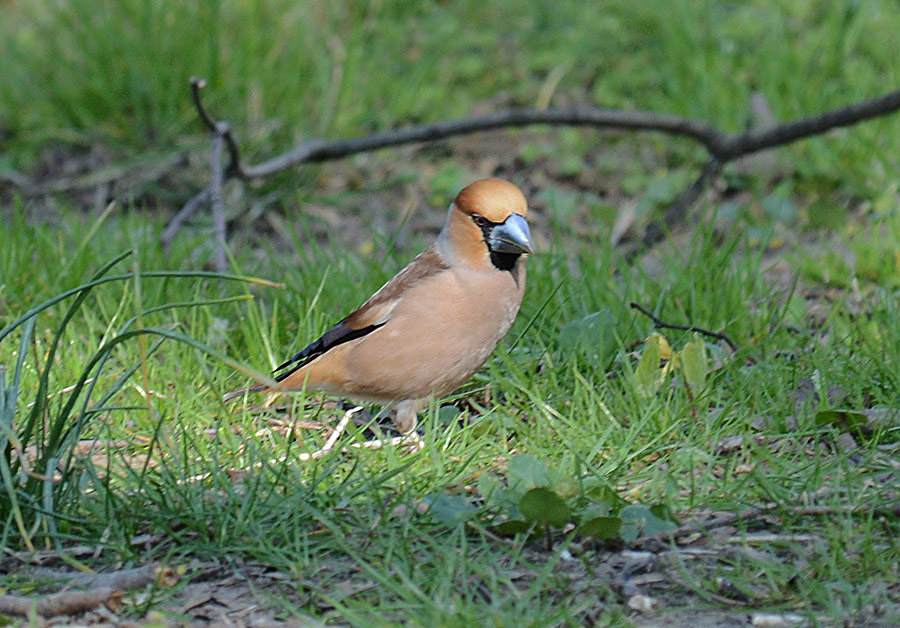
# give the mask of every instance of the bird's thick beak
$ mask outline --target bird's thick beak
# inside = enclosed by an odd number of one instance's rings
[[[502,223],[495,226],[490,232],[489,243],[491,251],[501,253],[531,254],[533,251],[530,230],[524,217],[518,214],[512,214]]]

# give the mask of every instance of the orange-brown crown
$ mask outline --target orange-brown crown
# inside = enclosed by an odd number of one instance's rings
[[[511,214],[518,214],[524,217],[527,215],[527,202],[521,190],[515,185],[507,181],[496,178],[489,178],[474,182],[462,190],[457,196],[454,202],[459,209],[467,214],[478,214],[494,223],[503,223]]]

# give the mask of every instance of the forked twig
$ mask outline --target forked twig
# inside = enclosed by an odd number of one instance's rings
[[[664,322],[643,306],[635,302],[631,302],[630,307],[637,310],[649,318],[654,324],[654,328],[664,328],[696,332],[716,339],[725,342],[734,353],[738,350],[738,346],[730,339],[728,335],[722,332],[716,332],[700,327],[693,325],[688,325]]]
[[[833,515],[877,515],[889,517],[900,517],[900,505],[894,504],[883,506],[823,505],[808,505],[786,506],[773,503],[769,503],[762,506],[747,509],[743,511],[726,513],[709,521],[701,523],[695,521],[681,526],[675,529],[639,538],[633,543],[632,548],[650,551],[662,551],[671,543],[678,544],[682,539],[698,534],[709,534],[714,530],[740,523],[747,524],[769,515],[804,517],[817,517]]]
[[[190,77],[190,83],[194,103],[200,117],[211,133],[210,166],[211,185],[202,193],[194,197],[176,217],[180,221],[173,220],[164,231],[162,236],[164,246],[169,244],[183,221],[189,206],[198,206],[200,202],[193,202],[200,197],[208,198],[212,209],[215,239],[215,264],[217,272],[225,272],[227,268],[226,241],[226,221],[222,190],[224,181],[230,170],[241,162],[237,145],[232,135],[230,125],[226,122],[217,122],[211,117],[203,104],[200,92],[206,85],[206,80],[196,77]],[[223,143],[227,145],[230,157],[229,167],[223,172],[222,163]],[[169,240],[164,239],[168,236]]]
[[[775,126],[732,134],[725,133],[707,122],[683,116],[642,111],[607,109],[583,105],[560,108],[515,108],[475,117],[425,124],[373,134],[364,137],[332,141],[314,140],[304,143],[288,152],[256,165],[243,165],[230,131],[225,135],[232,159],[228,175],[249,179],[267,176],[304,163],[331,160],[393,146],[434,141],[481,131],[537,125],[568,126],[589,126],[595,128],[654,131],[691,138],[701,143],[715,160],[723,164],[745,155],[821,133],[837,127],[850,125],[900,109],[900,89],[875,98]],[[213,120],[203,108],[198,87],[206,83],[200,79],[193,79],[192,84],[196,106],[208,127]]]
[[[203,104],[200,91],[206,84],[203,79],[191,77],[191,88],[195,106],[206,127],[225,141],[230,157],[224,176],[246,179],[261,178],[306,163],[338,159],[354,154],[407,144],[429,142],[481,131],[537,125],[566,126],[587,126],[595,128],[654,131],[691,138],[706,147],[709,157],[699,176],[673,203],[660,221],[651,223],[638,246],[628,254],[629,258],[662,239],[666,230],[672,227],[700,197],[710,181],[716,178],[725,164],[738,158],[760,151],[897,111],[900,107],[900,89],[874,98],[782,124],[730,134],[704,121],[677,115],[607,109],[583,105],[560,108],[514,108],[485,115],[413,126],[355,138],[331,141],[310,140],[283,154],[255,165],[245,165],[229,125],[213,120]],[[166,229],[164,235],[170,242],[183,220],[188,206],[196,205],[198,197],[208,197],[211,190],[207,187],[191,200]]]
[[[211,133],[222,136],[225,141],[229,154],[230,160],[225,172],[228,177],[235,176],[238,172],[241,161],[239,148],[228,123],[221,121],[217,122],[210,116],[202,101],[201,91],[207,84],[205,79],[193,76],[189,79],[194,103],[200,117]]]
[[[27,617],[34,612],[43,617],[75,614],[94,609],[104,604],[114,609],[124,595],[124,591],[142,588],[154,582],[163,586],[173,586],[177,580],[177,576],[172,569],[153,564],[140,567],[99,574],[77,574],[72,577],[69,586],[90,586],[89,590],[79,591],[65,591],[41,597],[23,597],[0,593],[0,613]],[[62,574],[61,578],[69,579],[68,574]]]

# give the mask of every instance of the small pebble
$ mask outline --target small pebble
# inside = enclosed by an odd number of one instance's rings
[[[627,602],[628,608],[642,613],[647,613],[654,610],[658,606],[658,602],[655,598],[641,594],[635,594],[630,597]]]

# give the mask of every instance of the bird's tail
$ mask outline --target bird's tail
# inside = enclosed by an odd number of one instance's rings
[[[260,383],[226,393],[223,397],[223,401],[227,402],[244,396],[248,394],[260,392],[267,390],[270,388],[264,384],[258,384]]]

